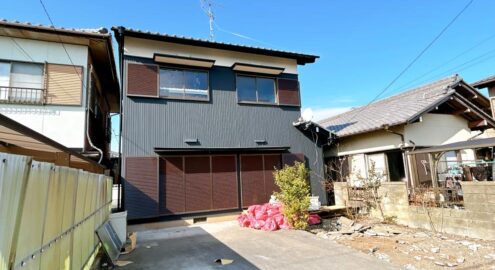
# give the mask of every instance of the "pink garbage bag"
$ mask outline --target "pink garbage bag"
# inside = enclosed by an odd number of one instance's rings
[[[308,223],[309,225],[313,225],[320,224],[321,223],[321,219],[319,215],[315,214],[310,214],[308,218]]]

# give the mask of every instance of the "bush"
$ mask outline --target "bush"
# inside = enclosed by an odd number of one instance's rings
[[[285,165],[283,169],[274,172],[275,182],[280,189],[280,191],[275,194],[276,198],[283,204],[282,212],[292,227],[296,229],[304,229],[307,227],[308,215],[308,209],[310,205],[310,188],[308,182],[309,171],[308,170],[303,163],[296,162],[294,166],[289,166]]]

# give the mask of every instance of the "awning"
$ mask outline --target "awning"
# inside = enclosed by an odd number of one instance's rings
[[[80,169],[96,173],[103,173],[105,168],[101,165],[90,159],[62,145],[39,133],[1,114],[0,115],[0,152],[29,156],[38,161],[55,163],[57,165]]]
[[[409,154],[432,153],[450,151],[466,149],[473,149],[491,147],[495,147],[495,138],[487,138],[485,139],[478,139],[474,140],[464,141],[448,144],[436,146],[420,149],[412,151],[407,154]]]

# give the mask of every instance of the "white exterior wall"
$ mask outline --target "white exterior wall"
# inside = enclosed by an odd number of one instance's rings
[[[34,130],[67,147],[74,148],[82,148],[84,145],[85,123],[85,106],[61,106],[39,105],[26,105],[0,104],[0,113]],[[34,61],[39,63],[72,64],[67,55],[62,45],[58,43],[16,38],[16,42],[25,50]],[[29,62],[34,62],[21,51],[9,37],[0,36],[0,60],[7,60]],[[83,76],[84,86],[87,85],[88,46],[64,44],[74,64],[83,67]],[[84,105],[86,101],[86,88],[84,88],[82,99]]]
[[[473,132],[469,129],[467,120],[461,116],[441,114],[425,114],[422,118],[422,122],[419,122],[404,126],[405,133],[404,133],[406,142],[411,139],[417,146],[430,146],[447,144],[455,142],[464,141],[479,133],[478,131]]]
[[[210,59],[215,60],[215,65],[231,67],[236,62],[258,65],[263,65],[267,66],[285,68],[284,73],[297,74],[297,61],[294,59],[290,59],[278,57],[274,57],[256,54],[238,52],[218,49],[208,48],[158,41],[141,39],[132,37],[126,37],[124,44],[124,53],[127,55],[149,58],[153,58],[154,53],[165,54],[186,57]]]

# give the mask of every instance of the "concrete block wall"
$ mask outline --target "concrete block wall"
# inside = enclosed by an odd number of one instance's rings
[[[495,182],[463,182],[462,186],[464,194],[464,199],[465,209],[459,209],[417,206],[413,205],[409,205],[406,183],[400,182],[393,183],[383,183],[379,190],[379,195],[381,199],[382,207],[385,216],[393,216],[398,224],[435,231],[491,240],[495,240]],[[336,198],[346,196],[336,193],[345,189],[345,183],[342,183],[339,188],[335,190]],[[336,203],[341,203],[346,201],[349,197],[345,197],[346,200],[336,200]],[[373,216],[378,217],[378,211],[372,211]],[[348,203],[339,205],[348,205]]]

